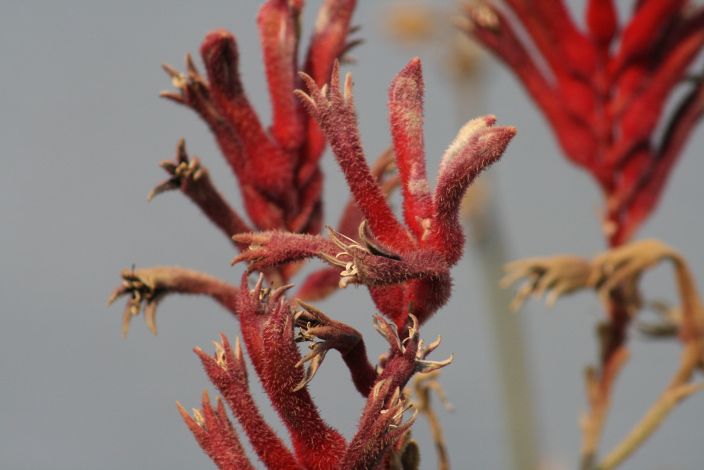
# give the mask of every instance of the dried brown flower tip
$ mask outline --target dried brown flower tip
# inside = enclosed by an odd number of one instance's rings
[[[588,260],[575,256],[556,256],[543,258],[529,258],[508,263],[505,267],[506,275],[500,282],[503,287],[508,287],[522,279],[525,281],[517,291],[515,297],[510,306],[513,311],[517,311],[531,295],[538,299],[546,294],[546,304],[552,306],[559,297],[589,286],[592,273],[592,267]]]

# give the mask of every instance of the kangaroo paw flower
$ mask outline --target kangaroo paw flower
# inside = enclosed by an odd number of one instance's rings
[[[172,161],[168,160],[163,161],[159,164],[170,177],[166,180],[160,183],[148,193],[147,199],[150,201],[156,196],[167,191],[179,189],[185,184],[193,183],[202,178],[207,173],[201,167],[199,159],[190,160],[187,152],[184,139],[180,139],[177,145],[176,159]]]
[[[403,388],[415,373],[428,373],[449,365],[453,360],[453,354],[441,361],[435,361],[427,360],[426,357],[439,346],[441,341],[440,337],[427,345],[419,338],[418,321],[414,315],[409,315],[408,323],[404,329],[407,333],[402,340],[395,325],[388,322],[381,316],[374,316],[374,327],[387,341],[390,347],[388,355],[380,363],[381,372],[378,380],[383,380],[390,377],[395,385]]]
[[[402,255],[395,254],[377,242],[371,239],[366,229],[366,222],[362,222],[359,231],[359,242],[329,228],[330,239],[339,248],[334,257],[326,254],[321,255],[328,263],[341,268],[340,277],[340,287],[344,288],[351,283],[371,286],[396,284],[415,279],[441,278],[447,272],[449,268],[442,257],[432,250],[421,249]]]
[[[417,409],[409,419],[404,420],[404,414],[413,406],[401,392],[401,388],[392,386],[394,381],[383,379],[378,381],[371,391],[357,431],[350,444],[342,461],[341,468],[346,470],[359,469],[370,469],[375,467],[394,444],[404,437],[414,423],[417,415]]]
[[[205,353],[199,347],[194,350],[200,359],[207,374],[211,381],[215,385],[222,395],[240,423],[259,459],[269,468],[292,470],[299,470],[303,468],[297,461],[291,452],[283,443],[262,417],[249,389],[245,361],[238,337],[233,348],[225,336],[221,334],[221,342],[214,342],[216,353],[212,356]]]
[[[674,249],[660,241],[652,239],[636,241],[605,252],[594,260],[595,272],[595,287],[602,296],[606,296],[613,290],[624,285],[634,292],[637,301],[635,306],[639,308],[643,306],[639,299],[637,285],[642,273],[663,261],[670,261],[674,267],[676,283],[681,303],[678,309],[680,315],[670,315],[670,323],[679,323],[680,338],[684,341],[700,341],[704,336],[704,307],[693,276],[684,257]]]
[[[296,391],[307,385],[312,380],[323,361],[327,352],[331,349],[335,349],[340,353],[352,376],[353,382],[363,396],[367,396],[377,376],[376,371],[367,358],[366,349],[361,334],[356,330],[340,322],[335,321],[316,308],[299,300],[298,304],[302,309],[294,314],[294,322],[298,332],[295,341],[300,342],[309,342],[310,352],[302,358],[296,365],[302,368],[307,362],[304,378],[293,390]]]
[[[246,455],[235,430],[229,420],[221,400],[217,399],[217,408],[213,410],[207,391],[204,391],[202,397],[202,410],[193,409],[193,417],[177,402],[178,411],[203,450],[221,470],[231,469],[254,470]]]
[[[280,231],[265,232],[245,233],[236,235],[232,238],[238,243],[249,246],[249,248],[243,251],[232,260],[232,264],[247,262],[249,271],[260,271],[267,268],[319,256],[323,254],[334,254],[336,250],[336,244],[317,235],[297,234]]]
[[[297,94],[311,115],[320,125],[334,150],[335,154],[360,210],[368,221],[374,233],[383,243],[398,249],[412,247],[412,238],[409,232],[397,221],[380,188],[366,163],[358,131],[356,114],[352,94],[352,82],[351,75],[346,75],[344,87],[340,88],[339,63],[333,67],[332,77],[329,84],[321,87],[309,76],[302,73],[301,77],[308,89],[308,94],[297,90]]]
[[[151,200],[157,195],[170,190],[181,190],[209,219],[215,225],[229,238],[238,233],[248,232],[252,230],[247,224],[230,206],[214,186],[208,172],[202,165],[198,158],[190,159],[186,150],[185,140],[181,139],[177,146],[176,159],[163,161],[159,164],[168,174],[169,178],[158,185],[150,191],[147,198]],[[242,248],[242,244],[237,247]]]
[[[663,260],[677,255],[673,249],[658,240],[641,240],[607,251],[595,258],[593,262],[596,276],[595,284],[601,295],[606,295],[616,287],[627,282],[635,283],[643,272]]]
[[[170,78],[172,84],[177,91],[165,91],[161,92],[160,96],[180,104],[191,108],[197,113],[207,122],[214,125],[222,119],[215,108],[211,99],[209,87],[207,80],[200,74],[195,64],[191,55],[187,53],[185,61],[186,74],[182,73],[173,67],[167,64],[163,64],[162,68]]]
[[[153,334],[156,334],[156,326],[155,322],[156,310],[158,303],[164,295],[164,291],[158,292],[150,276],[145,279],[141,278],[133,271],[124,270],[122,274],[122,283],[109,297],[107,302],[109,306],[122,296],[129,296],[123,315],[122,326],[123,336],[127,336],[131,319],[139,314],[144,307],[145,317],[148,327]]]
[[[303,370],[295,365],[302,359],[294,339],[294,326],[293,313],[290,305],[283,296],[288,286],[274,290],[263,287],[263,278],[261,274],[253,289],[247,291],[246,286],[247,279],[246,274],[243,278],[242,290],[246,290],[247,294],[240,297],[239,308],[243,339],[261,382],[274,408],[289,431],[297,460],[307,467],[321,468],[339,461],[345,447],[345,439],[322,419],[306,387],[292,391],[304,378]]]
[[[427,320],[448,298],[450,289],[449,268],[461,258],[464,241],[459,216],[459,205],[466,190],[482,171],[500,158],[517,131],[511,127],[493,127],[496,118],[488,116],[470,121],[461,131],[444,156],[440,169],[437,188],[431,193],[425,173],[425,157],[422,147],[423,91],[422,70],[419,59],[413,59],[395,78],[389,90],[389,107],[395,158],[404,200],[404,225],[395,217],[386,200],[382,186],[366,162],[357,125],[357,119],[352,92],[352,80],[349,73],[341,86],[339,66],[334,65],[329,83],[322,86],[310,76],[300,75],[308,91],[297,90],[296,94],[328,139],[366,226],[355,242],[347,229],[341,235],[331,230],[330,238],[340,249],[334,253],[322,253],[320,257],[341,270],[340,288],[352,283],[369,285],[377,307],[400,326],[405,323],[409,310],[414,310],[421,322]],[[395,284],[403,284],[397,289],[384,288]]]
[[[127,336],[131,319],[143,310],[146,323],[152,333],[156,335],[156,313],[158,304],[168,294],[194,294],[210,296],[234,314],[236,314],[236,302],[239,292],[237,288],[204,273],[177,267],[153,267],[140,269],[126,269],[121,272],[122,284],[108,297],[108,306],[122,296],[129,296],[123,315],[122,328],[123,335]]]

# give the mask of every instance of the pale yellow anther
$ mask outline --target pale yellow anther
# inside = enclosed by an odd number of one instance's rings
[[[344,88],[344,92],[343,97],[345,101],[345,102],[349,102],[352,98],[353,82],[351,73],[348,72],[345,76]]]
[[[240,341],[239,337],[235,337],[234,355],[237,360],[241,360],[242,354],[241,344]]]
[[[487,6],[483,4],[481,4],[472,10],[472,16],[476,24],[483,28],[494,30],[498,28],[499,24],[499,20],[495,12]]]
[[[205,420],[200,410],[193,407],[192,412],[193,418],[196,423],[201,427],[205,427]]]
[[[187,83],[186,78],[180,73],[174,76],[173,76],[171,81],[172,85],[176,88],[181,89],[185,88]]]
[[[212,341],[215,348],[215,359],[217,363],[221,368],[226,369],[225,351],[224,347],[221,342],[216,341]]]

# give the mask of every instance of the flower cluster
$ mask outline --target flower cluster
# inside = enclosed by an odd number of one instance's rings
[[[404,388],[415,373],[430,373],[453,361],[429,361],[425,357],[439,346],[439,339],[427,345],[419,338],[419,326],[449,299],[451,283],[449,269],[462,255],[464,241],[458,216],[461,197],[478,174],[501,156],[515,133],[515,128],[494,126],[494,116],[479,117],[464,126],[442,159],[436,190],[432,191],[426,177],[423,144],[423,80],[420,60],[414,58],[395,78],[388,92],[393,149],[383,154],[372,167],[367,165],[359,135],[350,74],[340,87],[339,60],[356,42],[347,40],[354,0],[324,0],[301,73],[297,59],[302,1],[266,0],[260,10],[258,20],[273,111],[273,124],[265,131],[247,99],[239,77],[237,43],[231,34],[222,30],[208,34],[200,49],[208,78],[201,76],[188,55],[185,75],[165,65],[178,92],[163,92],[163,96],[191,108],[208,124],[239,183],[249,221],[240,216],[218,192],[201,162],[188,156],[183,140],[178,145],[176,160],[161,162],[170,177],[151,192],[150,197],[168,190],[180,190],[229,238],[240,252],[234,261],[248,264],[238,286],[186,268],[156,267],[122,271],[123,282],[109,300],[128,296],[122,327],[126,335],[130,320],[144,309],[147,324],[154,333],[157,304],[170,293],[197,294],[211,297],[237,317],[247,352],[271,404],[288,431],[293,446],[290,450],[262,418],[249,390],[243,352],[238,339],[233,347],[223,335],[213,356],[195,348],[209,377],[224,399],[213,406],[205,393],[201,409],[189,414],[179,404],[179,410],[199,444],[220,468],[253,469],[223,403],[227,403],[262,464],[273,469],[327,469],[418,468],[418,450],[409,433],[414,418],[403,419],[411,403]],[[338,350],[350,372],[353,384],[366,401],[355,436],[348,442],[322,419],[306,388],[330,349]],[[376,365],[369,361],[361,334],[304,302],[319,299],[351,283],[367,286],[381,314],[373,322],[390,347]],[[329,228],[329,238],[322,237],[322,176],[318,163],[328,140],[353,194],[336,229]],[[306,258],[317,257],[330,265],[305,277],[292,300],[285,294],[293,286],[286,284]],[[399,184],[403,193],[403,223],[394,215],[386,196]],[[302,357],[297,342],[310,342],[310,352]],[[250,287],[249,280],[253,271],[259,272],[258,282]]]
[[[423,81],[420,61],[414,58],[395,78],[389,89],[389,105],[394,154],[403,195],[403,216],[405,225],[397,219],[365,161],[356,121],[350,74],[340,87],[338,67],[334,67],[330,85],[320,89],[310,77],[302,74],[310,93],[297,92],[328,138],[363,219],[359,227],[357,239],[330,229],[330,238],[273,231],[235,235],[234,240],[251,246],[235,258],[235,262],[248,261],[250,269],[260,270],[316,256],[329,263],[339,274],[341,288],[351,283],[367,285],[378,309],[402,328],[412,311],[422,323],[448,300],[451,285],[449,269],[462,255],[464,239],[459,219],[459,205],[467,188],[482,170],[499,158],[516,132],[513,127],[493,127],[495,117],[487,116],[469,121],[461,130],[442,158],[436,189],[431,192],[425,169],[423,145]]]
[[[619,22],[614,0],[589,0],[586,12],[586,31],[580,31],[562,1],[545,1],[508,0],[504,2],[516,19],[512,20],[491,2],[477,2],[467,7],[468,31],[510,67],[547,118],[568,158],[591,174],[605,193],[604,230],[612,246],[627,241],[655,208],[672,169],[704,109],[704,87],[700,78],[689,75],[691,67],[704,45],[704,8],[686,0],[634,1],[632,16],[626,21]],[[670,115],[665,114],[667,101],[681,84],[688,88]],[[527,33],[534,47],[526,47],[520,33]]]

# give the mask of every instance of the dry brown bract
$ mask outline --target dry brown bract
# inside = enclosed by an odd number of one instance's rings
[[[603,469],[614,468],[639,447],[655,430],[674,407],[686,397],[704,388],[702,383],[694,384],[690,383],[696,368],[704,369],[704,309],[693,277],[684,257],[671,247],[657,240],[652,239],[632,242],[602,253],[590,261],[577,256],[560,256],[519,260],[508,264],[505,268],[507,273],[501,284],[507,287],[523,279],[511,307],[518,310],[531,295],[539,298],[546,294],[546,304],[551,305],[561,296],[583,289],[594,289],[605,303],[614,295],[625,296],[624,300],[633,315],[651,305],[643,300],[638,289],[639,280],[643,274],[663,261],[672,262],[679,296],[679,307],[663,310],[665,322],[655,327],[645,327],[645,331],[661,332],[676,331],[683,346],[681,361],[668,386],[637,425],[632,430],[596,468]],[[584,441],[588,448],[595,448],[603,423],[604,415],[593,410],[608,408],[608,394],[601,393],[592,374],[587,374],[587,385],[592,411],[583,422]],[[620,365],[627,359],[627,351],[623,349],[622,360],[614,361]]]

